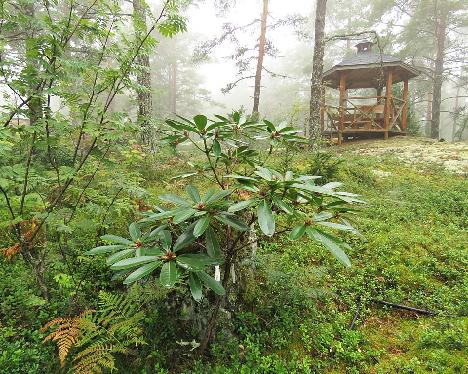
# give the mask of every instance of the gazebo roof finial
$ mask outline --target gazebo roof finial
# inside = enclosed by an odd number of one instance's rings
[[[363,41],[355,45],[355,46],[357,49],[357,53],[370,52],[371,52],[373,44],[374,44],[373,42],[369,41],[365,40],[367,41]]]

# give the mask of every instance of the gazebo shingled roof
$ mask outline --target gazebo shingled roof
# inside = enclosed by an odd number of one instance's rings
[[[341,71],[346,71],[347,77],[347,89],[360,88],[378,88],[378,86],[384,84],[383,75],[383,70],[391,67],[393,71],[393,83],[397,83],[416,76],[420,74],[416,69],[403,62],[398,57],[373,52],[371,49],[372,43],[370,42],[357,43],[358,53],[355,55],[345,59],[328,70],[324,72],[323,79],[325,85],[332,88],[339,88],[340,74]]]

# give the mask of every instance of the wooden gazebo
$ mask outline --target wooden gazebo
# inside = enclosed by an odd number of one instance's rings
[[[396,57],[373,52],[372,48],[373,42],[366,41],[356,45],[358,54],[344,60],[324,73],[323,78],[324,87],[339,89],[339,106],[328,105],[322,99],[321,119],[322,133],[333,137],[338,136],[338,144],[342,144],[343,138],[367,136],[382,132],[386,140],[390,134],[406,134],[408,105],[408,80],[420,74],[416,69],[406,64]],[[377,91],[375,96],[348,96],[348,89],[373,88]],[[393,92],[393,84],[404,82],[402,97],[394,97]]]

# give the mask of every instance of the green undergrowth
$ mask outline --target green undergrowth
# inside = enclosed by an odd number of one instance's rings
[[[152,282],[142,285],[141,300],[145,300],[144,338],[147,344],[136,349],[128,359],[123,360],[120,373],[253,373],[468,373],[468,276],[468,253],[466,247],[468,211],[468,183],[466,179],[429,166],[423,169],[405,165],[390,156],[371,156],[331,150],[317,162],[308,152],[302,152],[287,160],[274,156],[268,161],[279,170],[291,169],[303,172],[321,171],[331,180],[341,181],[345,190],[360,194],[367,204],[353,220],[363,237],[340,234],[353,247],[347,252],[353,266],[345,268],[324,248],[310,240],[290,241],[286,236],[261,242],[256,253],[236,269],[242,277],[240,298],[230,300],[221,313],[221,324],[207,357],[201,361],[192,350],[207,316],[196,312],[204,309],[189,301],[190,297],[169,295],[164,301],[154,295],[161,291]],[[174,177],[188,170],[186,162],[197,162],[187,151],[177,156],[165,150],[158,160],[135,153],[127,155],[120,172],[130,169],[135,174],[115,200],[117,204],[108,211],[100,206],[108,204],[120,190],[115,186],[110,195],[108,186],[114,175],[103,171],[100,181],[87,195],[89,201],[76,215],[76,223],[70,226],[74,237],[68,244],[69,267],[54,265],[53,258],[64,255],[54,247],[50,247],[49,282],[54,285],[48,306],[37,291],[33,277],[19,258],[12,262],[0,260],[0,368],[12,373],[60,373],[54,347],[41,343],[45,335],[38,331],[47,321],[59,315],[76,314],[85,307],[94,307],[99,289],[123,293],[124,287],[110,280],[104,260],[91,263],[81,253],[95,244],[95,226],[100,225],[125,236],[126,222],[139,214],[139,198],[148,206],[158,204],[157,195],[169,191],[183,193],[186,181]],[[429,316],[384,306],[375,302],[379,300],[416,307],[437,313]],[[211,182],[195,176],[189,180],[203,191],[209,188]],[[75,296],[76,282],[82,287]]]
[[[228,358],[215,351],[215,357],[222,358],[218,363],[202,366],[199,372],[232,373],[322,373],[462,373],[468,371],[467,319],[468,269],[468,253],[466,248],[468,209],[468,182],[464,179],[437,169],[421,172],[390,157],[374,159],[345,152],[334,156],[339,161],[335,179],[343,182],[347,190],[361,194],[368,204],[354,220],[364,238],[342,235],[353,246],[349,253],[353,267],[345,269],[324,249],[312,241],[292,242],[287,238],[262,244],[255,260],[263,275],[254,281],[246,292],[245,303],[251,307],[250,314],[240,316],[241,349],[235,347]],[[376,304],[376,299],[432,311],[437,316],[426,316]],[[293,168],[303,171],[316,166],[308,161],[308,155],[294,159]],[[349,326],[359,306],[360,310],[353,331]],[[237,364],[222,365],[227,359]]]

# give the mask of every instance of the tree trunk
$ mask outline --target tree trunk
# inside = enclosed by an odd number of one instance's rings
[[[204,335],[200,341],[200,345],[198,349],[199,354],[203,355],[208,347],[210,340],[212,337],[217,324],[219,312],[223,303],[225,299],[225,296],[217,296],[215,303],[213,307],[212,312],[207,324]],[[223,269],[223,278],[221,282],[225,290],[227,296],[229,289],[229,275],[231,267],[234,262],[236,254],[232,253],[227,256]]]
[[[437,23],[435,32],[436,36],[436,57],[434,66],[435,68],[434,75],[433,96],[431,130],[431,138],[438,139],[440,130],[440,121],[441,99],[441,94],[443,79],[444,59],[444,55],[446,35],[446,14],[442,14]]]
[[[462,78],[460,75],[460,82],[457,86],[454,108],[453,112],[454,112],[453,118],[452,131],[452,142],[455,142],[456,133],[457,129],[457,124],[459,116],[459,99],[462,82]]]
[[[425,131],[425,135],[426,137],[430,137],[431,133],[432,119],[432,92],[428,92],[427,95],[427,101],[426,114]]]
[[[268,0],[263,0],[263,9],[261,19],[261,29],[259,41],[259,46],[257,64],[256,72],[255,76],[254,99],[253,109],[252,112],[252,116],[258,116],[260,95],[261,83],[261,77],[263,66],[263,61],[265,53],[266,35],[266,30],[268,11]]]
[[[46,269],[44,265],[44,259],[40,255],[37,248],[32,248],[30,243],[22,243],[22,250],[23,258],[28,265],[33,271],[36,283],[40,291],[42,296],[46,301],[50,301],[50,294],[45,274],[46,274]]]
[[[40,54],[36,38],[38,38],[37,31],[32,24],[25,41],[25,52],[27,69],[32,76],[29,82],[29,93],[34,95],[29,102],[28,107],[27,114],[30,126],[36,125],[43,117],[44,92],[43,85],[38,85],[41,79],[39,78],[40,66],[39,60],[35,57]],[[34,243],[26,240],[22,237],[21,248],[21,252],[25,261],[32,270],[35,276],[36,283],[44,299],[48,301],[50,296],[45,274],[44,262],[38,248],[34,248]],[[23,215],[24,202],[28,190],[29,176],[29,172],[36,150],[35,151],[36,131],[33,132],[28,158],[26,162],[25,173],[22,196],[19,211],[19,215]],[[25,5],[24,11],[31,19],[35,19],[35,4],[32,2]],[[19,223],[16,231],[21,232]]]
[[[178,63],[174,62],[171,65],[171,71],[170,78],[171,76],[170,83],[170,107],[171,113],[176,114],[177,92],[177,64]]]
[[[29,87],[30,92],[34,94],[28,105],[27,115],[31,126],[33,125],[42,118],[43,91],[41,87],[43,86],[37,83],[41,81],[38,76],[39,72],[38,59],[30,56],[36,56],[40,54],[35,38],[36,38],[36,31],[33,25],[29,31],[28,29],[28,35],[25,41],[25,52],[27,68],[29,72],[32,72],[33,78],[30,80]],[[35,12],[34,3],[25,4],[25,12],[31,19],[35,19]]]
[[[323,86],[322,82],[324,50],[324,35],[326,8],[327,0],[317,0],[316,4],[315,27],[314,52],[313,59],[313,69],[311,81],[310,111],[309,120],[309,143],[312,150],[316,151],[319,147],[321,134],[320,129],[320,117],[321,95]]]
[[[141,138],[143,143],[149,145],[151,142],[151,136],[149,126],[152,113],[151,80],[149,55],[146,51],[142,50],[135,60],[138,67],[137,74],[137,82],[139,86],[137,91],[138,111],[138,121],[141,127]],[[142,0],[133,0],[133,7],[134,27],[137,40],[147,33],[146,15],[146,11],[144,3]]]

